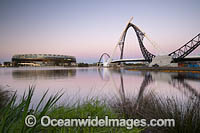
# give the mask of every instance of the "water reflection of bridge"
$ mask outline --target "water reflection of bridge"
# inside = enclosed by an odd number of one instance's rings
[[[164,82],[175,88],[180,92],[186,96],[187,98],[192,99],[199,98],[200,100],[200,94],[197,90],[197,88],[195,88],[187,82],[189,81],[187,80],[195,81],[199,81],[200,77],[200,74],[188,73],[173,73],[155,72],[137,72],[129,71],[122,69],[116,69],[102,68],[104,69],[99,69],[99,73],[102,80],[106,80],[105,79],[108,81],[111,80],[115,86],[117,90],[119,90],[120,99],[125,102],[126,98],[126,90],[124,86],[124,80],[123,76],[128,74],[129,75],[143,76],[144,77],[139,89],[139,92],[137,98],[136,98],[138,103],[140,101],[143,99],[144,93],[147,87],[152,83],[157,81]],[[118,86],[116,85],[116,81],[112,77],[113,73],[117,73],[120,78],[120,86]]]

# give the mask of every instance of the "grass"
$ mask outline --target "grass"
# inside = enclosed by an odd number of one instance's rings
[[[49,113],[48,115],[52,118],[63,118],[61,119],[70,118],[70,119],[77,118],[88,118],[88,116],[91,116],[91,118],[96,118],[94,117],[98,116],[98,118],[105,118],[105,116],[108,116],[110,118],[119,118],[117,114],[112,111],[110,107],[109,107],[103,102],[97,101],[99,100],[90,99],[90,100],[85,102],[82,104],[75,105],[67,107],[65,106],[58,107],[54,107]],[[140,130],[136,128],[132,129],[133,130],[128,130],[125,128],[107,127],[79,127],[63,128],[59,128],[55,127],[55,128],[52,127],[47,130],[56,130],[60,132],[93,132],[102,133],[115,132],[119,133],[130,132],[139,132]],[[45,128],[44,129],[45,131]]]
[[[166,98],[166,99],[159,97],[153,93],[150,93],[150,94],[146,96],[139,100],[126,98],[125,100],[117,99],[111,102],[110,106],[112,107],[114,111],[128,118],[143,119],[147,119],[148,121],[152,119],[175,119],[175,127],[152,127],[144,128],[146,129],[142,132],[152,132],[156,133],[156,132],[160,133],[164,132],[169,133],[199,133],[200,131],[200,99],[198,98],[189,99],[186,103],[179,101],[175,98]]]
[[[46,114],[51,108],[58,100],[63,94],[64,93],[60,94],[58,93],[53,96],[50,96],[48,100],[42,110],[39,110],[41,104],[46,96],[48,92],[47,90],[45,93],[38,104],[34,112],[30,112],[33,110],[31,108],[30,110],[31,101],[34,91],[34,87],[29,87],[28,93],[24,92],[24,94],[22,98],[19,103],[15,102],[17,101],[17,98],[16,91],[13,95],[10,100],[6,103],[4,107],[0,109],[1,112],[0,117],[0,132],[4,133],[5,132],[35,132],[36,129],[37,131],[37,127],[39,124],[38,122],[34,128],[29,128],[25,126],[24,122],[27,115],[31,113],[35,115],[38,121],[39,120],[40,120],[42,116]]]
[[[64,132],[74,133],[83,132],[81,133],[90,132],[98,132],[105,133],[112,132],[121,133],[128,132],[132,132],[136,133],[141,131],[140,129],[134,128],[130,130],[125,129],[127,128],[109,127],[68,127],[70,128],[64,127],[43,127],[40,125],[40,121],[42,117],[42,116],[46,115],[50,116],[50,118],[64,119],[69,118],[86,118],[91,115],[91,118],[95,118],[97,116],[100,118],[105,118],[103,117],[108,116],[110,118],[119,118],[117,114],[113,112],[111,108],[106,105],[105,102],[100,102],[99,100],[95,99],[89,99],[89,100],[82,103],[78,102],[72,105],[58,106],[54,105],[60,98],[63,94],[64,93],[58,92],[57,94],[50,96],[44,106],[41,106],[45,99],[47,95],[48,91],[46,91],[39,101],[39,102],[35,108],[31,108],[31,101],[34,93],[35,87],[31,86],[33,87],[29,87],[29,89],[27,93],[25,91],[21,100],[18,103],[16,92],[13,95],[5,104],[3,108],[0,109],[0,132],[3,133],[8,133],[19,132],[24,133],[29,132],[27,133],[44,132],[61,132],[66,133]],[[24,122],[27,115],[28,115],[31,114],[35,116],[37,120],[37,122],[35,126],[31,128],[27,127]]]
[[[9,98],[9,93],[10,95],[9,91],[5,91],[3,87],[0,86],[0,109],[4,108],[4,107],[6,103],[7,100],[8,102]]]

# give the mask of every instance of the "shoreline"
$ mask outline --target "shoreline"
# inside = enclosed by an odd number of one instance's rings
[[[196,73],[200,73],[200,68],[196,68],[182,67],[125,67],[126,70],[133,71],[149,71],[164,72],[189,72]]]

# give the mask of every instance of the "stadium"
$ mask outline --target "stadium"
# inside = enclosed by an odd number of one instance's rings
[[[15,66],[71,66],[76,65],[76,58],[73,56],[64,55],[48,54],[21,54],[19,55],[14,55],[12,58],[12,65]]]

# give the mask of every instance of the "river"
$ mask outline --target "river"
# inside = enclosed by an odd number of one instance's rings
[[[38,103],[40,99],[46,90],[49,89],[48,96],[52,95],[59,91],[64,92],[64,94],[59,101],[58,104],[67,104],[74,103],[78,101],[83,101],[92,98],[97,98],[101,100],[110,100],[114,98],[120,98],[122,97],[139,99],[140,97],[153,93],[160,97],[167,98],[173,97],[178,99],[182,101],[196,97],[200,97],[200,73],[180,73],[152,72],[130,71],[122,69],[102,68],[91,67],[85,68],[75,68],[53,67],[20,67],[18,68],[0,68],[0,92],[8,91],[9,94],[17,90],[17,94],[20,98],[22,96],[25,90],[28,90],[29,86],[34,85],[36,86],[34,95],[32,101],[34,103]]]

